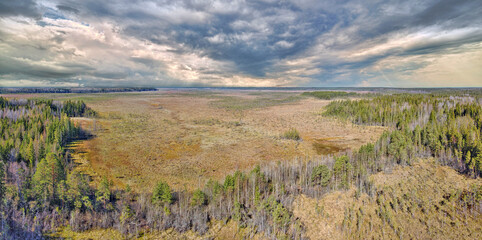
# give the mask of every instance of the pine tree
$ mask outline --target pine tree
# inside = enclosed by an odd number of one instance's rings
[[[160,181],[156,186],[153,192],[152,198],[152,202],[157,205],[168,204],[172,203],[173,199],[170,187],[169,186],[166,182]]]
[[[27,152],[26,159],[28,163],[30,168],[34,168],[33,167],[35,163],[35,153],[34,149],[33,140],[31,140],[28,145],[27,148]]]
[[[341,187],[346,188],[348,188],[349,182],[349,176],[351,169],[352,171],[352,166],[349,162],[349,160],[348,156],[344,155],[337,158],[335,158],[335,163],[333,169],[334,174],[336,182],[338,182],[338,180],[341,180]]]
[[[331,178],[331,172],[328,168],[327,166],[322,164],[314,168],[311,176],[311,180],[313,184],[318,184],[322,186],[327,186]]]
[[[471,152],[469,151],[468,150],[465,157],[465,161],[466,167],[469,171],[472,171],[473,170],[472,166],[473,164],[472,165],[473,160],[472,162]]]
[[[98,198],[96,198],[98,202],[102,202],[104,206],[104,208],[109,201],[110,201],[111,195],[111,189],[110,191],[111,183],[107,180],[108,179],[104,176],[99,185],[97,193],[96,192],[97,197]]]
[[[191,199],[191,206],[198,206],[205,205],[207,202],[207,197],[205,193],[199,189],[195,190]]]
[[[3,161],[0,161],[0,207],[3,203],[3,201],[5,194],[5,169]]]
[[[41,160],[37,167],[37,169],[32,179],[32,184],[35,192],[39,199],[49,200],[53,200],[56,195],[56,189],[58,184],[61,180],[65,180],[65,175],[64,168],[60,160],[57,156],[52,153],[48,153],[46,158]]]

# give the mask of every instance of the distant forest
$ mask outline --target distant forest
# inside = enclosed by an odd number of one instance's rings
[[[46,87],[41,88],[0,88],[0,93],[57,93],[97,93],[120,92],[127,92],[148,91],[155,91],[158,89],[154,88],[133,87],[121,88],[64,88]]]
[[[385,94],[410,93],[411,94],[432,94],[440,96],[444,95],[449,96],[454,94],[461,95],[482,96],[482,88],[396,88],[372,87],[295,87],[178,87],[167,88],[168,89],[205,90],[249,90],[254,91],[258,90],[263,91],[271,90],[276,91],[304,91],[303,95],[316,97],[322,99],[331,99],[345,97],[371,97],[376,95]],[[0,94],[15,93],[97,93],[120,92],[151,91],[155,91],[159,89],[154,87],[66,87],[62,88],[52,87],[0,87]]]

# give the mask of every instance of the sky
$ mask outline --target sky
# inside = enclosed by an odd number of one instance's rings
[[[395,87],[482,87],[482,2],[478,0],[403,0],[399,1],[339,0],[256,1],[240,0],[223,1],[193,0],[175,1],[109,0],[0,0],[0,87],[114,87],[118,86],[183,87]]]

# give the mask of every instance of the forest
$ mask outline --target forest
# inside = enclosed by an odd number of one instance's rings
[[[118,87],[98,88],[85,88],[87,87],[67,88],[43,87],[45,88],[0,88],[0,93],[98,93],[121,92],[127,92],[150,91],[155,91],[157,88],[137,87],[128,87],[122,88]]]
[[[98,186],[92,186],[90,178],[76,170],[66,146],[72,140],[90,137],[88,133],[72,122],[71,117],[98,117],[96,113],[81,101],[25,100],[0,98],[0,169],[2,176],[0,183],[1,232],[12,239],[23,238],[40,238],[60,227],[68,226],[75,231],[103,228],[115,228],[127,237],[138,237],[147,232],[160,231],[172,228],[180,232],[192,230],[202,235],[208,231],[212,221],[236,221],[239,227],[248,229],[254,234],[261,233],[270,239],[306,239],[304,225],[293,216],[293,201],[301,194],[318,199],[332,192],[356,189],[356,196],[365,195],[378,202],[383,196],[383,189],[377,189],[370,177],[374,174],[390,171],[398,166],[411,166],[421,158],[434,158],[437,164],[450,167],[470,178],[480,178],[482,171],[482,100],[478,95],[456,94],[451,95],[398,93],[377,96],[359,100],[335,100],[328,104],[322,114],[352,124],[386,126],[388,130],[375,142],[364,145],[358,149],[310,160],[296,159],[257,166],[249,172],[237,171],[225,177],[223,181],[211,180],[195,191],[172,189],[166,182],[160,181],[150,193],[136,193],[128,186],[124,189],[114,189],[111,183],[105,176]],[[455,212],[464,212],[468,208],[471,214],[480,215],[482,211],[482,184],[470,186],[470,191],[461,192],[446,198],[453,204]],[[395,226],[389,210],[383,207],[379,215],[401,238],[403,231]],[[310,95],[324,99],[352,96],[352,94],[327,93],[317,94]],[[298,133],[291,130],[286,134],[288,139],[299,140]],[[343,229],[350,230],[351,215],[348,211]],[[423,209],[423,204],[411,207]],[[418,201],[407,196],[408,201]]]
[[[349,101],[351,100],[332,102],[323,113],[327,116],[334,116],[352,121],[353,123],[360,124],[388,126],[395,130],[386,133],[377,141],[385,144],[380,144],[382,153],[391,155],[398,164],[409,164],[411,158],[430,155],[437,158],[442,164],[451,166],[463,173],[476,177],[480,176],[482,168],[482,144],[481,140],[482,118],[481,100],[473,97],[464,96],[460,97],[440,97],[428,95],[395,94],[382,96],[369,100]]]
[[[320,99],[329,100],[337,98],[350,97],[358,96],[360,94],[358,94],[354,92],[334,91],[314,91],[312,92],[306,92],[302,93],[302,96],[310,96],[315,97]]]

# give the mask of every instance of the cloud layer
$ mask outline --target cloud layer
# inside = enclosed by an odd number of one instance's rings
[[[280,1],[265,0],[255,1],[210,1],[188,0],[180,1],[108,0],[104,1],[90,0],[77,1],[67,0],[18,0],[0,2],[0,86],[378,86],[401,87],[482,86],[482,6],[478,0],[413,1],[320,1],[314,0]]]

